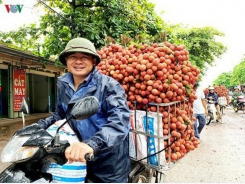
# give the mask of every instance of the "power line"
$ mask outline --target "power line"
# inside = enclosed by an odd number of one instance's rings
[[[48,9],[56,14],[64,20],[69,23],[70,21],[66,19],[66,18],[61,15],[56,11],[42,1],[41,0],[37,0],[37,1]]]

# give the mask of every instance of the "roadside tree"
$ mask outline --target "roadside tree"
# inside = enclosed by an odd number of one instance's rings
[[[233,70],[233,74],[231,78],[231,82],[236,85],[239,84],[244,84],[245,82],[245,59],[243,59],[239,64],[235,66]]]
[[[214,82],[214,83],[216,86],[221,85],[223,85],[227,87],[228,88],[230,88],[236,85],[235,83],[230,80],[232,77],[233,73],[231,72],[225,72],[227,73],[223,73],[218,76]]]
[[[174,37],[172,37],[174,43],[179,44],[184,44],[189,52],[190,56],[190,61],[200,69],[202,74],[204,74],[206,69],[207,69],[207,66],[211,65],[211,67],[214,63],[215,59],[220,57],[227,49],[222,43],[215,40],[216,36],[224,36],[224,34],[216,29],[212,27],[194,28],[188,28],[176,26],[173,30],[172,35],[174,35]]]
[[[45,7],[45,13],[40,19],[39,24],[32,24],[23,26],[16,31],[11,31],[7,33],[0,32],[0,41],[8,44],[14,47],[29,51],[43,58],[39,61],[45,64],[45,60],[52,59],[56,61],[57,65],[60,65],[57,56],[64,47],[68,40],[74,37],[85,37],[93,41],[98,49],[107,44],[115,42],[124,45],[143,43],[150,43],[168,41],[179,45],[183,44],[189,52],[189,59],[191,63],[199,68],[204,75],[207,64],[212,66],[216,57],[220,57],[227,49],[222,43],[215,41],[215,37],[225,35],[212,27],[198,28],[188,28],[182,25],[168,25],[155,13],[154,8],[155,5],[145,0],[140,1],[136,0],[102,0],[98,1],[78,0],[71,0],[67,1],[61,0],[56,0],[44,1],[38,0],[37,9]]]

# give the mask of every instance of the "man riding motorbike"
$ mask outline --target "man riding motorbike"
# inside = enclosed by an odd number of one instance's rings
[[[217,111],[219,118],[221,123],[223,123],[222,118],[221,111],[220,113],[220,108],[218,102],[218,95],[215,93],[214,88],[215,87],[210,86],[212,87],[207,88],[209,89],[209,91],[206,96],[207,101],[208,100],[212,100],[213,101]]]
[[[76,134],[80,142],[75,142],[65,150],[65,155],[69,162],[86,162],[84,156],[89,153],[94,155],[94,159],[87,163],[87,174],[85,182],[104,183],[121,183],[126,182],[131,169],[130,163],[128,143],[128,137],[130,125],[129,120],[130,114],[124,89],[122,87],[117,81],[110,77],[102,74],[96,69],[96,66],[101,60],[100,56],[96,53],[96,50],[92,42],[84,38],[75,38],[68,42],[64,50],[60,53],[59,58],[62,64],[66,66],[69,72],[59,77],[58,84],[58,91],[56,112],[44,120],[39,120],[37,123],[46,129],[57,121],[69,117],[72,107],[76,101],[86,96],[95,96],[99,101],[100,107],[98,112],[91,117],[81,121],[72,120],[68,123]]]
[[[235,87],[235,91],[233,92],[231,101],[235,110],[237,109],[237,104],[238,100],[237,97],[238,97],[242,95],[243,95],[239,90],[239,88],[237,87]]]

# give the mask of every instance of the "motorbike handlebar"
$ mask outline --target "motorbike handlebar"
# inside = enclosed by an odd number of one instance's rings
[[[58,156],[55,156],[54,160],[56,160],[56,164],[57,163],[61,165],[65,164],[68,160],[65,157],[65,150],[71,145],[67,142],[69,141],[60,141],[61,145],[56,147],[54,146],[50,146],[46,148],[46,151],[51,155],[55,154]],[[94,155],[89,153],[85,155],[85,160],[88,161],[92,161],[94,159]]]
[[[94,159],[94,155],[90,153],[87,153],[84,157],[86,161],[92,161]],[[67,144],[69,145],[65,147],[62,152],[63,152],[64,156],[65,155],[65,151],[68,146],[70,146],[70,144]]]
[[[206,98],[207,103],[214,104],[215,102],[215,101],[207,99]]]

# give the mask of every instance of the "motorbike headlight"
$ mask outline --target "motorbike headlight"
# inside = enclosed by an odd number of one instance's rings
[[[31,157],[37,152],[39,148],[35,146],[22,147],[22,146],[30,137],[30,135],[25,135],[27,136],[15,136],[8,142],[3,151],[1,155],[1,160],[3,163],[10,162],[19,162],[23,160],[27,159]]]

